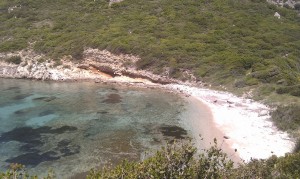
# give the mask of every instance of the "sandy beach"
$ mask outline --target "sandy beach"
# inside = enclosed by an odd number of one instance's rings
[[[222,145],[226,146],[222,148],[230,155],[236,149],[239,157],[247,162],[252,158],[261,159],[267,158],[273,155],[282,156],[286,153],[291,152],[294,145],[293,141],[286,132],[279,131],[270,120],[270,108],[263,104],[253,101],[253,100],[235,96],[232,94],[225,92],[216,91],[208,89],[173,84],[167,86],[167,88],[178,91],[187,95],[204,103],[212,113],[212,121],[214,128],[208,128],[203,131],[201,121],[194,125],[199,125],[199,132],[202,132],[202,137],[214,135],[218,140],[225,141]]]
[[[239,154],[232,149],[228,141],[224,138],[225,134],[218,128],[216,126],[213,119],[213,113],[207,105],[196,98],[191,96],[186,98],[187,103],[188,102],[185,113],[183,119],[186,124],[186,128],[190,130],[194,138],[194,142],[199,151],[206,149],[213,145],[214,145],[214,138],[218,139],[217,140],[217,146],[221,148],[226,153],[227,153],[229,158],[236,163],[240,163],[241,161]]]

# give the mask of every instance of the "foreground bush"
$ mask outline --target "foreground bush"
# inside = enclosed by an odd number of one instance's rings
[[[89,174],[86,178],[91,179],[104,179],[108,178],[113,179],[138,179],[160,178],[169,179],[173,178],[180,179],[205,179],[237,178],[250,179],[271,179],[275,178],[286,179],[292,178],[294,179],[300,177],[300,152],[292,154],[286,154],[286,156],[282,157],[273,156],[265,160],[258,160],[254,159],[247,163],[242,162],[238,166],[234,166],[232,161],[228,157],[218,146],[215,139],[213,146],[199,154],[198,153],[196,148],[190,143],[175,143],[171,145],[169,144],[158,151],[152,156],[140,162],[132,162],[125,160],[120,164],[115,167],[106,166],[101,170],[91,170]],[[38,178],[35,176],[31,177],[27,175],[22,165],[15,164],[6,172],[0,173],[0,179],[17,179]],[[55,178],[54,174],[49,174],[44,178],[49,179]]]
[[[229,171],[233,168],[233,163],[222,150],[217,147],[216,140],[215,145],[198,156],[196,148],[190,143],[170,144],[155,153],[155,155],[139,163],[124,161],[123,163],[112,169],[107,167],[100,171],[92,170],[86,178],[183,178],[221,178],[229,175]]]
[[[261,178],[300,178],[300,153],[288,154],[284,157],[279,157],[273,156],[265,160],[258,160],[254,159],[246,164],[242,162],[236,167],[234,167],[233,163],[228,157],[217,145],[216,140],[214,144],[209,150],[204,150],[202,154],[198,155],[195,147],[189,143],[185,144],[178,144],[168,145],[151,157],[139,163],[125,161],[121,164],[114,168],[110,168],[106,167],[102,170],[98,171],[92,170],[87,178],[91,179],[98,178],[149,178],[195,178],[211,178],[215,179],[224,178]]]
[[[300,126],[300,105],[298,104],[291,104],[287,106],[281,106],[277,107],[277,109],[271,113],[273,121],[278,128],[282,130],[298,130],[298,129]]]
[[[38,179],[38,177],[37,175],[33,175],[31,176],[26,172],[25,167],[24,165],[20,164],[11,164],[9,169],[5,172],[0,172],[0,179]],[[52,171],[49,171],[46,177],[41,177],[44,179],[54,179],[55,177],[55,176]]]

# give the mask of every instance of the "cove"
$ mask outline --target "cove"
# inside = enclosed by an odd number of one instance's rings
[[[192,133],[183,117],[186,112],[187,102],[180,96],[158,89],[135,88],[111,84],[107,85],[90,82],[70,82],[36,81],[18,79],[0,79],[0,171],[5,171],[10,163],[21,163],[25,165],[29,172],[44,175],[49,169],[53,169],[58,178],[69,178],[76,174],[86,172],[93,168],[98,168],[109,162],[115,164],[126,158],[130,160],[140,160],[144,158],[144,152],[154,151],[169,141],[178,140],[186,140],[190,138]]]

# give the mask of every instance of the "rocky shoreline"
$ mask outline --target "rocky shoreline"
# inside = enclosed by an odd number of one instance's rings
[[[156,75],[150,72],[136,69],[134,64],[139,60],[139,57],[128,55],[114,55],[107,51],[101,51],[97,49],[85,49],[83,56],[83,60],[75,62],[71,61],[71,57],[66,56],[59,62],[48,59],[44,56],[36,53],[30,50],[25,50],[13,53],[0,54],[0,77],[5,78],[24,78],[42,80],[71,81],[91,80],[97,83],[114,83],[132,85],[136,86],[161,88],[173,92],[183,94],[187,97],[192,97],[202,102],[208,106],[212,112],[214,126],[223,133],[224,142],[233,150],[237,150],[240,158],[247,161],[251,158],[267,158],[274,154],[280,156],[292,151],[294,144],[293,139],[285,132],[279,131],[270,120],[269,113],[271,109],[266,105],[253,101],[247,97],[238,97],[230,93],[211,90],[204,88],[204,85],[195,81],[185,82],[173,79],[168,77],[167,73],[161,75]],[[22,59],[19,64],[8,63],[6,60],[14,56],[18,56]],[[192,75],[189,79],[193,79]]]
[[[97,82],[117,81],[124,82],[120,77],[136,79],[131,82],[155,83],[162,84],[178,83],[180,81],[169,78],[166,76],[159,76],[144,70],[139,70],[135,68],[134,63],[139,60],[139,58],[131,55],[114,55],[107,51],[102,51],[95,49],[88,49],[84,51],[82,60],[74,62],[70,56],[66,56],[59,61],[54,61],[40,54],[38,54],[31,50],[24,50],[12,53],[4,53],[0,54],[0,77],[5,78],[22,78],[42,80],[70,81],[85,80],[94,80]],[[7,59],[18,56],[21,60],[20,64],[9,63]]]

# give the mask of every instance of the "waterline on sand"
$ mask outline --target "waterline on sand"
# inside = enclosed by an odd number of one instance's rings
[[[229,93],[211,90],[202,88],[192,87],[185,85],[173,84],[165,86],[168,89],[178,91],[195,98],[207,105],[212,112],[213,118],[213,122],[218,129],[224,134],[225,142],[234,150],[236,149],[241,159],[248,161],[252,158],[264,159],[273,155],[282,156],[286,153],[291,152],[294,146],[294,142],[293,141],[286,132],[279,131],[270,120],[269,109],[266,105],[256,102],[250,99],[241,98]]]

